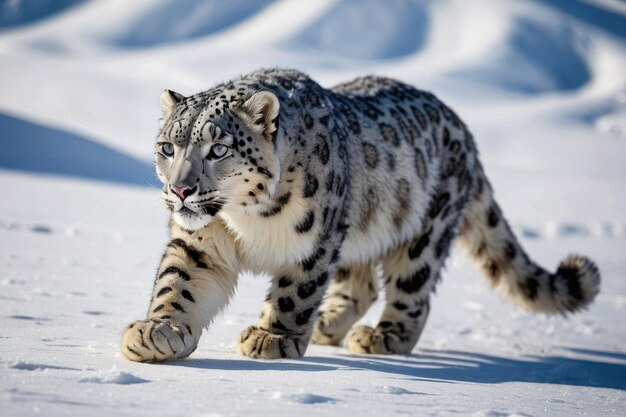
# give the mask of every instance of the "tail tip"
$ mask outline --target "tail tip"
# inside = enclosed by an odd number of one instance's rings
[[[599,270],[594,262],[588,258],[580,255],[571,254],[561,262],[555,275],[559,277],[564,282],[568,299],[564,306],[566,311],[572,312],[577,311],[586,307],[593,301],[599,292],[601,279]]]

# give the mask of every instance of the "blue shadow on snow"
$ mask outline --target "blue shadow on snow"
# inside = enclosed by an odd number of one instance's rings
[[[129,48],[138,47],[148,47],[163,44],[173,43],[206,36],[228,29],[252,17],[274,2],[276,0],[230,0],[226,1],[218,0],[178,0],[167,2],[156,2],[140,16],[136,17],[125,31],[123,29],[113,41],[116,46]]]
[[[310,50],[352,59],[388,59],[402,57],[419,51],[425,46],[429,28],[428,4],[421,2],[409,2],[402,0],[390,0],[383,2],[376,0],[343,0],[334,4],[320,16],[301,30],[292,38],[284,43],[285,47],[300,52]],[[376,30],[371,29],[375,26]]]
[[[591,26],[595,26],[601,30],[608,32],[620,38],[626,38],[626,18],[618,12],[613,12],[595,5],[590,2],[578,0],[537,0],[541,3],[543,3],[568,15],[572,18],[579,20]]]
[[[515,20],[515,25],[508,38],[502,44],[503,48],[496,50],[490,60],[478,63],[470,68],[451,71],[450,76],[467,79],[498,87],[506,91],[525,94],[539,94],[549,92],[557,92],[571,91],[581,88],[591,80],[591,71],[587,63],[584,51],[576,33],[569,24],[556,27],[547,26],[524,18]]]
[[[86,0],[50,0],[22,1],[0,0],[0,30],[4,29],[36,22],[47,18],[71,8],[86,2]]]
[[[134,185],[151,185],[160,186],[156,180],[153,166],[80,136],[66,131],[44,126],[0,113],[0,126],[2,150],[0,154],[0,169],[23,171],[32,173],[60,175]]]
[[[586,359],[557,356],[532,356],[524,358],[508,358],[470,352],[423,350],[416,354],[392,357],[375,356],[315,357],[304,357],[304,361],[327,365],[363,369],[400,376],[409,377],[416,380],[454,383],[465,382],[491,384],[513,382],[521,382],[593,387],[626,390],[626,354],[578,349],[568,349],[575,353],[596,357],[597,359]]]
[[[307,363],[306,359],[299,361],[292,361],[288,362],[282,361],[270,361],[250,359],[205,359],[193,358],[189,359],[163,363],[162,366],[178,366],[192,368],[208,369],[230,371],[292,371],[307,372],[330,371],[338,369],[338,367],[326,364],[315,364]]]
[[[228,371],[292,371],[309,372],[314,371],[367,370],[399,377],[406,377],[416,381],[428,381],[446,383],[478,383],[487,384],[519,382],[592,387],[626,390],[626,354],[571,348],[565,348],[574,354],[592,357],[593,359],[572,358],[560,356],[529,356],[525,358],[508,358],[476,353],[449,350],[441,351],[424,349],[416,354],[401,356],[361,356],[353,355],[320,357],[305,357],[299,360],[281,361],[269,361],[246,359],[217,359],[195,358],[165,363],[161,366],[173,366]]]

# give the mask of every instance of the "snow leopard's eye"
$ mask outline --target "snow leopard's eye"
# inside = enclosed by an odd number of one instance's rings
[[[228,149],[229,148],[225,145],[221,144],[214,144],[211,148],[208,157],[210,159],[218,159],[222,157],[227,153]]]
[[[161,145],[161,150],[163,154],[169,157],[173,156],[174,154],[174,147],[172,143],[166,142]]]

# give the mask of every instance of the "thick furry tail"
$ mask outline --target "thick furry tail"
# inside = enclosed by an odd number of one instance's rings
[[[494,199],[492,189],[485,177],[482,168],[477,166],[481,173],[474,187],[474,191],[466,211],[459,239],[461,245],[469,255],[481,268],[487,278],[496,291],[506,297],[511,299],[523,308],[533,311],[549,313],[562,313],[578,311],[588,306],[599,292],[600,284],[600,273],[594,262],[585,257],[577,255],[569,255],[559,265],[556,273],[550,273],[531,260],[521,246],[503,216],[501,210]]]

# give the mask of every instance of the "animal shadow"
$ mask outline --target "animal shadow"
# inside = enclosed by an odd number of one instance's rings
[[[626,354],[574,348],[563,348],[566,352],[565,356],[541,356],[535,355],[518,358],[509,358],[477,353],[452,350],[443,351],[424,349],[415,354],[403,356],[360,356],[352,355],[325,357],[304,357],[304,361],[344,368],[367,370],[407,377],[417,380],[454,383],[465,382],[490,384],[512,382],[522,382],[580,386],[626,390]],[[568,357],[567,353],[571,353],[573,357]]]

